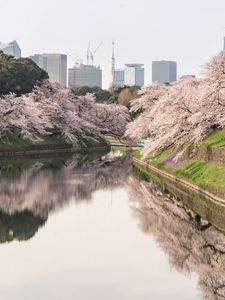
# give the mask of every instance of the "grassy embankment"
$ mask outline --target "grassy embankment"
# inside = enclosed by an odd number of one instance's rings
[[[206,162],[195,158],[194,156],[190,159],[186,159],[174,160],[174,154],[172,149],[165,149],[160,151],[154,156],[146,159],[154,165],[162,169],[171,173],[187,179],[206,189],[217,191],[225,191],[225,164],[217,164],[211,161]],[[225,129],[221,130],[218,130],[213,133],[207,138],[197,145],[195,145],[199,148],[206,148],[208,149],[219,148],[225,151]],[[134,156],[141,159],[141,153],[137,152]]]

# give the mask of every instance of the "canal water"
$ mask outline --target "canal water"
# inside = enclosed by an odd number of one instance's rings
[[[1,299],[8,300],[68,300],[72,299],[87,300],[127,300],[166,300],[225,299],[225,236],[214,228],[210,222],[177,198],[174,194],[162,189],[150,176],[145,178],[141,171],[132,166],[132,154],[113,152],[106,155],[77,155],[70,157],[11,160],[0,160],[0,265],[1,269],[0,290]],[[204,201],[198,201],[204,206]]]

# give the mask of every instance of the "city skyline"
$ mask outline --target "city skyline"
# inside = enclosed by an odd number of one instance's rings
[[[101,0],[83,2],[79,0],[75,1],[69,0],[56,3],[51,0],[46,1],[40,0],[38,6],[36,1],[25,0],[15,3],[0,0],[0,9],[1,13],[0,24],[2,29],[0,41],[17,40],[23,51],[22,56],[29,56],[35,53],[63,53],[75,54],[86,61],[86,53],[89,40],[93,50],[100,42],[104,43],[95,55],[95,65],[102,65],[104,77],[103,87],[108,87],[110,80],[112,40],[115,39],[116,68],[120,68],[126,63],[140,60],[145,65],[146,73],[146,83],[151,83],[151,62],[155,60],[176,60],[179,66],[178,77],[184,74],[199,74],[202,66],[214,55],[223,49],[223,37],[225,33],[224,25],[225,13],[225,2],[221,0],[211,1],[212,0],[184,1],[173,0],[169,1],[161,0],[157,1],[142,0],[137,4],[135,0],[116,0],[112,3]],[[9,14],[14,21],[12,25],[7,21]],[[73,67],[73,62],[69,58],[68,67]],[[46,11],[43,15],[43,6]]]

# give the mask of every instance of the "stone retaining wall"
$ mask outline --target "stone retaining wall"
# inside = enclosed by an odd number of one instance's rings
[[[133,161],[138,164],[145,168],[150,170],[158,174],[175,182],[179,183],[183,185],[189,189],[216,203],[224,206],[225,208],[225,191],[223,190],[213,190],[209,187],[210,188],[206,190],[205,188],[201,187],[190,181],[184,178],[182,178],[156,167],[149,163],[147,163],[139,159],[133,157]]]

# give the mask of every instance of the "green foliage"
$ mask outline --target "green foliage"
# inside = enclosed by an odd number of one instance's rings
[[[199,144],[199,146],[204,147],[225,147],[225,129],[217,129]]]
[[[194,160],[187,161],[176,167],[172,167],[164,161],[170,156],[170,151],[167,149],[159,152],[157,155],[150,159],[152,164],[166,171],[183,177],[188,179],[201,186],[207,189],[209,185],[214,186],[218,188],[225,188],[225,166],[219,166],[211,163]]]
[[[113,104],[118,104],[118,95],[113,95],[109,98],[108,103]]]
[[[28,58],[24,58],[16,59],[13,56],[7,55],[0,51],[0,95],[6,95],[4,94],[14,93],[18,95],[28,93],[32,91],[35,85],[37,85],[43,81],[43,80],[48,79],[48,74],[42,69],[37,66],[32,60]]]
[[[111,146],[111,151],[114,152],[120,151],[121,152],[131,152],[132,151],[132,147],[120,146],[113,146],[112,148]]]
[[[97,87],[93,87],[83,86],[84,87],[73,88],[72,90],[75,95],[79,96],[83,96],[87,94],[88,93],[94,94],[97,102],[105,102],[109,100],[112,95],[110,91],[101,89],[102,88]]]
[[[160,167],[164,164],[163,161],[165,159],[170,156],[170,150],[168,149],[162,149],[164,150],[160,150],[155,156],[151,158],[151,162],[155,165],[159,167]]]
[[[130,112],[131,120],[133,121],[137,119],[144,111],[143,108],[140,108],[140,109],[134,112],[132,112],[134,111]]]
[[[176,167],[175,173],[179,175],[181,175],[207,188],[208,185],[210,184],[214,185],[218,187],[225,188],[225,167],[223,166],[219,166],[209,163],[207,163],[199,161],[191,161],[187,163],[177,168]]]
[[[140,151],[136,151],[138,152],[135,152],[134,157],[138,159],[142,158],[143,155],[142,155]]]
[[[138,92],[140,89],[140,87],[138,86],[124,86],[122,87],[118,87],[112,90],[112,95],[109,100],[110,103],[120,104],[126,106],[129,110],[130,108],[130,104],[131,100],[139,98]]]
[[[9,149],[26,147],[32,145],[32,142],[28,139],[23,138],[19,132],[20,131],[6,130],[3,134],[3,132],[1,133],[0,144],[0,149],[2,150]]]
[[[19,149],[33,145],[50,145],[65,144],[67,143],[65,139],[59,134],[52,133],[51,135],[39,136],[38,135],[36,141],[32,141],[21,136],[20,132],[16,130],[7,130],[3,133],[5,134],[1,133],[0,144],[0,149],[3,150],[10,149],[14,149],[18,148]]]
[[[68,144],[64,137],[58,132],[52,132],[52,134],[46,135],[37,135],[35,140],[33,141],[32,141],[21,136],[20,132],[16,130],[6,130],[5,132],[1,134],[0,143],[0,150],[6,150],[23,149],[30,146],[35,145],[43,146],[62,145],[62,147],[67,144]],[[93,146],[97,146],[101,145],[102,146],[109,147],[106,140],[102,137],[101,136],[96,139],[96,138],[90,136],[88,137],[79,138],[79,144],[85,147]]]
[[[27,211],[19,212],[12,215],[9,215],[1,211],[0,212],[0,243],[10,242],[14,240],[22,241],[23,240],[28,240],[33,237],[40,227],[44,225],[46,221],[46,219],[33,215],[31,212]]]

